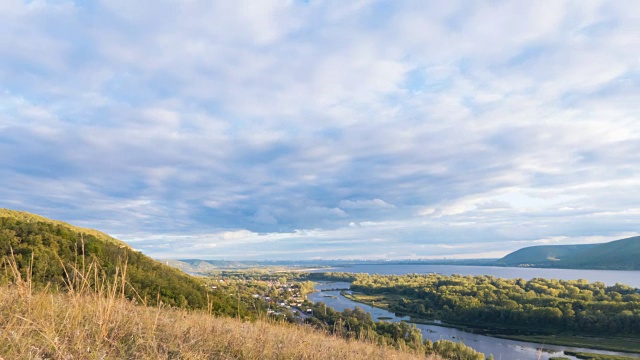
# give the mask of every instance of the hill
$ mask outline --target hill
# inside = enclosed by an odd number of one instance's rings
[[[22,276],[27,277],[29,271],[35,288],[51,287],[55,289],[64,289],[79,276],[77,270],[87,267],[92,263],[96,264],[96,271],[104,278],[112,278],[118,271],[122,272],[126,267],[127,285],[124,291],[129,298],[154,306],[158,300],[167,305],[191,308],[205,308],[212,302],[218,314],[227,314],[248,313],[245,309],[238,310],[235,302],[219,292],[208,292],[201,282],[177,269],[167,266],[136,251],[123,242],[98,231],[76,227],[66,223],[23,212],[4,209],[0,209],[0,258],[5,262],[13,256]]]
[[[9,217],[25,222],[41,222],[61,226],[75,232],[91,235],[98,239],[115,244],[119,246],[124,246],[130,248],[130,246],[124,242],[114,238],[104,233],[97,230],[79,227],[61,221],[49,219],[38,215],[26,212],[1,208],[0,209],[0,218]]]
[[[212,260],[188,259],[175,260],[169,259],[157,259],[165,264],[179,269],[187,273],[202,275],[209,273],[216,270],[227,269],[239,269],[256,268],[261,266],[261,263],[252,261],[234,261]]]
[[[533,266],[553,266],[554,263],[558,263],[562,260],[598,245],[588,244],[581,244],[579,245],[549,245],[535,246],[523,248],[511,253],[497,261],[497,263],[509,266],[522,266],[526,265]]]
[[[573,256],[568,257],[560,262],[561,266],[571,268],[598,269],[640,270],[640,236],[633,237],[596,245],[589,248]]]
[[[614,270],[640,270],[640,236],[599,244],[555,245],[526,247],[511,253],[496,261],[497,265],[512,266],[524,266],[583,269]]]

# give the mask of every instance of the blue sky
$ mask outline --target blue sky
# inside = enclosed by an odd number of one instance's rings
[[[529,245],[601,242],[640,234],[640,9],[635,1],[480,1],[128,1],[4,0],[0,6],[0,206],[27,211],[104,231],[157,258],[264,259],[365,258],[369,259],[495,257]]]

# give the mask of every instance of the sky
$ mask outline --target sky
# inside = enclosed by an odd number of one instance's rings
[[[499,257],[525,246],[604,242],[640,234],[640,8],[635,1],[355,1],[43,0],[1,0],[0,11],[0,205],[104,231],[154,258],[246,259],[391,259]]]

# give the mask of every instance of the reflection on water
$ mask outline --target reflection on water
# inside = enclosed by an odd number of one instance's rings
[[[571,350],[607,354],[622,355],[640,358],[640,354],[631,354],[593,350],[589,349],[539,344],[491,337],[484,335],[475,334],[457,329],[434,325],[415,324],[422,331],[423,337],[435,341],[443,339],[457,342],[461,341],[486,355],[493,354],[495,359],[510,360],[520,360],[541,359],[546,360],[554,356],[564,356],[571,359],[577,359],[563,354],[563,350]],[[347,308],[352,309],[357,306],[370,313],[375,321],[380,321],[380,318],[391,318],[383,321],[408,321],[410,317],[400,317],[388,311],[352,301],[341,295],[339,291],[319,291],[308,295],[309,300],[316,302],[323,302],[335,310],[342,311]],[[350,283],[344,282],[327,282],[316,285],[315,290],[330,289],[342,289],[350,287]]]

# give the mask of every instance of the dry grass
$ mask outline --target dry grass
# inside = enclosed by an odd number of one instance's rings
[[[401,351],[357,341],[351,341],[326,335],[306,327],[289,324],[277,324],[269,321],[245,322],[235,319],[214,317],[207,313],[138,305],[122,297],[122,282],[94,282],[97,286],[87,286],[89,275],[97,276],[97,271],[93,267],[80,271],[73,269],[69,275],[69,292],[55,293],[48,291],[32,292],[29,279],[24,280],[14,273],[8,261],[5,278],[11,278],[11,285],[0,286],[0,358],[7,359],[267,359],[426,359],[407,350]],[[120,271],[121,279],[126,271]]]

